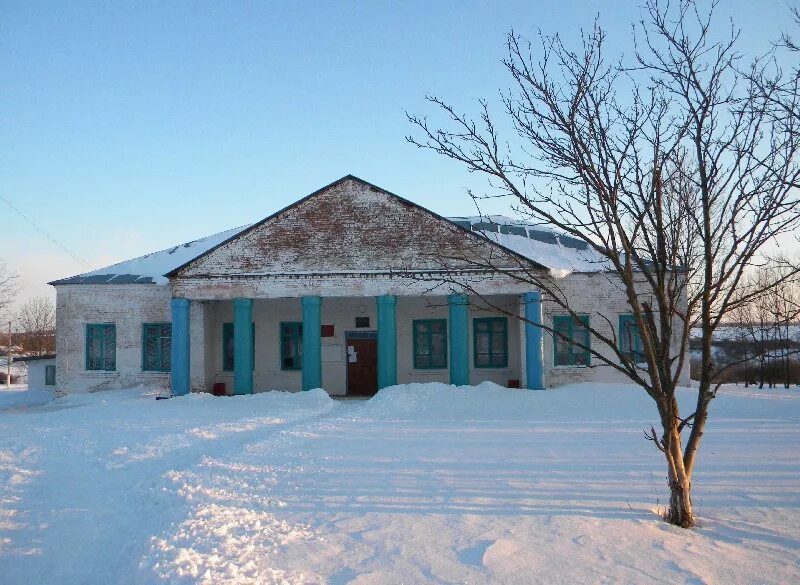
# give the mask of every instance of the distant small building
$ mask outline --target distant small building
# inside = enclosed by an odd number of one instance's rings
[[[27,367],[27,380],[29,389],[42,389],[51,388],[55,389],[56,381],[56,354],[46,354],[38,356],[18,356],[14,357],[14,363],[24,363]]]

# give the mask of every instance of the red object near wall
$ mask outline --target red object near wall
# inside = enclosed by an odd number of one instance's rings
[[[226,388],[225,383],[219,382],[221,383],[214,383],[212,392],[214,396],[225,396],[226,394]]]
[[[509,379],[507,383],[507,387],[510,388],[520,388],[520,380],[518,379]]]

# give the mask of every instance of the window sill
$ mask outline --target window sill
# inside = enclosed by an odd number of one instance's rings
[[[589,365],[556,365],[552,366],[552,370],[561,370],[582,369],[587,369],[593,367],[590,363]]]
[[[118,375],[120,371],[114,370],[84,370],[82,375],[93,377],[105,377]]]

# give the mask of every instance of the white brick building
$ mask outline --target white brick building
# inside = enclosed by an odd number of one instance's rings
[[[321,386],[334,395],[368,395],[389,384],[416,381],[437,381],[464,384],[490,380],[503,385],[537,388],[573,381],[618,380],[621,376],[568,343],[553,344],[552,336],[513,316],[527,314],[529,321],[555,325],[580,340],[586,330],[512,274],[517,270],[549,270],[574,300],[573,307],[599,328],[617,326],[628,333],[620,337],[634,352],[639,339],[627,323],[627,303],[601,264],[582,243],[545,229],[498,218],[445,218],[349,175],[261,221],[100,270],[53,282],[57,292],[57,390],[69,392],[148,385],[171,386],[174,392],[221,390],[234,394],[273,389],[299,390]],[[487,257],[495,270],[485,268]]]

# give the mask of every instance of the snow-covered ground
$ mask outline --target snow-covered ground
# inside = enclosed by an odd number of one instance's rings
[[[715,401],[694,484],[699,526],[689,532],[666,525],[655,514],[665,497],[664,464],[655,448],[643,439],[642,430],[656,421],[647,397],[632,387],[584,384],[540,393],[488,386],[456,389],[439,385],[410,385],[385,390],[372,400],[335,402],[320,390],[295,394],[273,392],[227,399],[201,395],[158,401],[144,389],[71,396],[47,402],[18,390],[13,409],[9,392],[0,394],[0,461],[0,581],[5,585],[28,583],[555,583],[798,583],[800,575],[800,392],[728,389]]]

